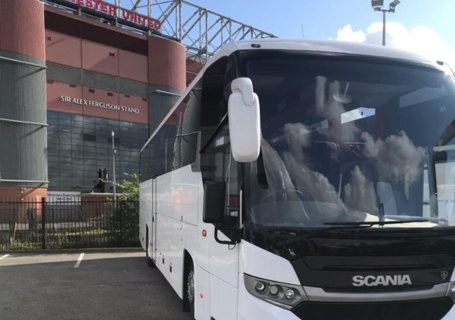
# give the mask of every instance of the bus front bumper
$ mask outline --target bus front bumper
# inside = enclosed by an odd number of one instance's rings
[[[451,320],[455,320],[455,306],[453,306],[452,300],[447,297],[397,302],[385,302],[381,304],[367,302],[346,304],[309,302],[303,303],[291,310],[286,309],[260,299],[248,293],[243,284],[241,284],[239,292],[238,311],[238,320],[297,320],[301,319],[308,320],[316,319],[320,320],[331,319],[348,319],[352,320],[359,319],[381,320],[385,319],[390,320],[400,319]]]

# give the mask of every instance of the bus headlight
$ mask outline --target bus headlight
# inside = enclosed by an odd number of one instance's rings
[[[451,282],[450,281],[449,286],[447,293],[447,297],[448,295],[453,301],[455,304],[455,282]]]
[[[244,274],[245,287],[249,293],[258,298],[287,309],[291,309],[303,301],[308,300],[306,294],[301,286],[277,282],[263,279]]]
[[[447,293],[447,296],[451,297],[455,304],[455,269],[452,273],[452,274],[449,285]]]

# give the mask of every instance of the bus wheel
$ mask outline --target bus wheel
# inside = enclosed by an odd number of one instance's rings
[[[187,265],[185,276],[185,288],[184,307],[184,311],[186,311],[190,312],[193,320],[194,318],[194,306],[195,302],[194,283],[194,267],[192,261],[189,261]]]

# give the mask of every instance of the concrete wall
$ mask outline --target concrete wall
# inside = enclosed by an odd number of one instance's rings
[[[27,121],[46,124],[46,73],[44,69],[24,63],[28,62],[45,66],[44,26],[44,5],[37,0],[1,0],[0,5],[0,12],[1,16],[0,25],[0,89],[0,149],[0,179],[47,181],[47,140],[46,127],[29,124],[15,123],[7,120]],[[6,182],[0,180],[0,187],[10,186],[16,191],[18,186],[39,187],[45,187],[44,183]],[[12,61],[7,58],[18,60]]]

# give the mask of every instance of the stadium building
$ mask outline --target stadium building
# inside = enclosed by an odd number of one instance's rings
[[[117,181],[125,178],[125,174],[139,173],[139,151],[144,142],[201,67],[207,57],[225,43],[232,40],[271,37],[274,36],[207,10],[181,1],[167,1],[166,6],[149,0],[126,1],[72,0],[1,0],[0,8],[0,125],[0,199],[38,198],[47,196],[48,191],[87,193],[93,191],[98,177],[112,180],[113,164],[113,146],[115,150],[115,168]],[[111,192],[108,187],[97,191]]]

